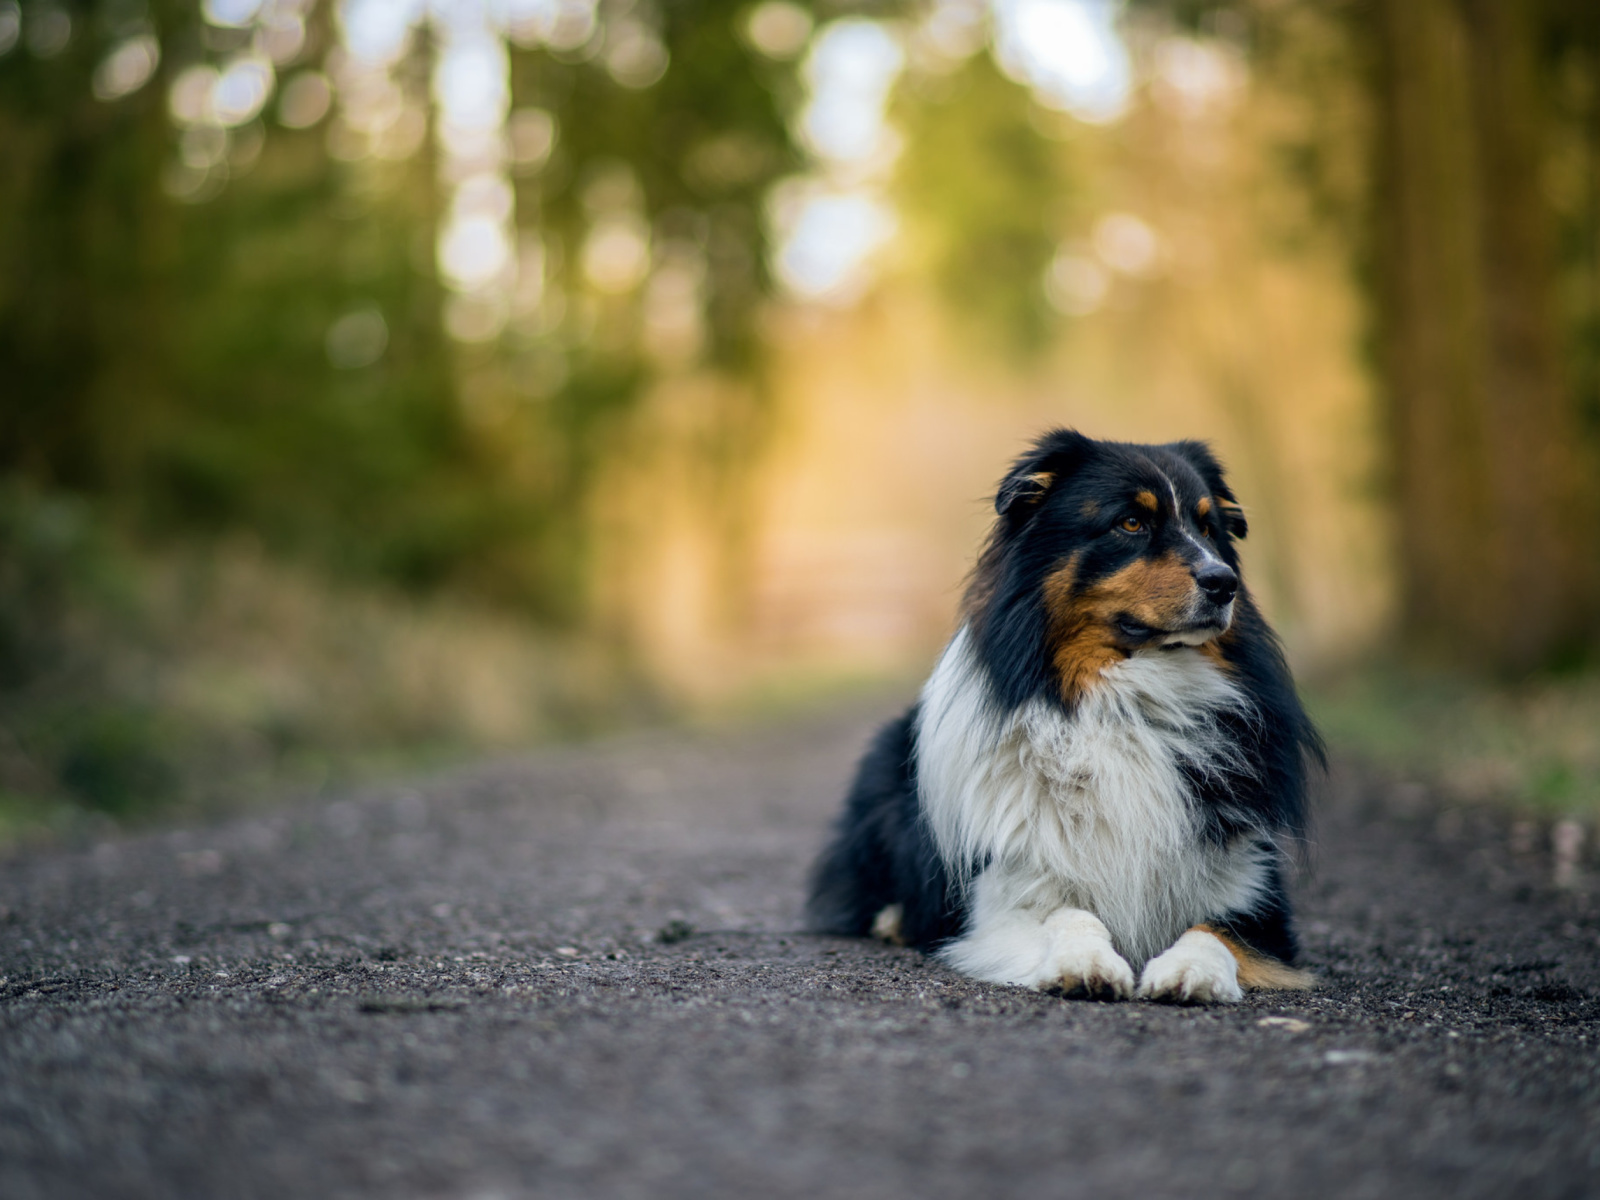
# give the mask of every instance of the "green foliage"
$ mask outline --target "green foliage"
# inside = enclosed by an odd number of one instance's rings
[[[176,787],[179,774],[168,746],[170,737],[155,715],[125,708],[110,708],[97,712],[76,714],[62,745],[55,748],[56,772],[64,788],[84,805],[111,815],[126,815],[160,805],[171,796]]]
[[[785,94],[794,89],[791,69],[762,61],[736,35],[737,22],[748,7],[744,0],[698,0],[661,6],[657,15],[672,64],[660,81],[645,90],[619,88],[598,63],[566,63],[543,51],[518,53],[513,68],[514,103],[539,105],[557,113],[563,134],[557,163],[520,185],[521,199],[534,201],[547,225],[568,249],[577,247],[587,226],[583,192],[599,168],[624,164],[642,189],[645,212],[662,234],[700,245],[708,257],[712,361],[737,368],[751,366],[754,305],[769,287],[760,214],[765,193],[775,179],[802,166],[784,121]]]
[[[1544,191],[1553,209],[1555,253],[1559,271],[1560,298],[1566,321],[1569,379],[1585,428],[1593,443],[1600,447],[1600,13],[1588,4],[1556,5],[1540,49],[1550,117],[1546,138]]]
[[[353,755],[511,744],[594,727],[650,692],[586,639],[592,493],[656,368],[641,344],[642,294],[597,295],[583,279],[580,254],[596,218],[592,185],[620,169],[654,241],[703,260],[706,340],[700,367],[758,379],[756,320],[770,285],[761,203],[774,179],[801,166],[784,118],[794,93],[793,67],[763,60],[738,38],[743,0],[600,6],[600,21],[626,18],[655,28],[671,56],[666,75],[646,88],[622,87],[595,55],[512,49],[512,105],[548,109],[559,131],[553,159],[516,179],[518,223],[546,244],[552,321],[475,346],[450,340],[434,258],[445,194],[434,135],[400,161],[330,153],[331,117],[305,130],[279,126],[274,105],[229,136],[229,153],[198,188],[175,183],[187,168],[168,96],[185,69],[224,62],[249,44],[250,32],[206,27],[198,0],[74,0],[66,47],[41,55],[28,39],[39,6],[25,5],[23,39],[0,57],[0,695],[0,829],[50,824],[53,804],[120,817],[202,803]],[[144,86],[114,100],[96,99],[91,80],[112,49],[145,32],[160,39],[160,68]],[[353,312],[381,317],[387,348],[367,365],[338,365],[329,330]],[[280,76],[331,65],[337,27],[332,0],[313,0],[306,51]],[[427,96],[434,46],[424,32],[394,74],[414,104]],[[505,610],[566,631],[557,644],[497,615]],[[759,414],[729,421],[729,438],[759,437]]]
[[[0,841],[41,831],[69,832],[87,820],[217,810],[283,789],[374,770],[412,769],[451,757],[592,731],[649,706],[651,693],[602,647],[576,638],[543,639],[521,623],[460,602],[425,601],[369,587],[349,590],[283,567],[246,543],[154,555],[131,547],[96,521],[93,508],[75,498],[11,490],[0,493]]]
[[[935,77],[909,92],[896,109],[897,122],[905,131],[907,149],[896,175],[895,198],[910,229],[913,252],[924,260],[951,308],[1013,349],[1032,350],[1042,347],[1056,320],[1044,301],[1042,279],[1061,232],[1061,216],[1074,197],[1059,148],[1040,135],[1030,118],[1031,101],[1025,89],[1001,76],[989,55],[975,55],[947,77]]]
[[[575,266],[591,218],[583,194],[598,172],[625,163],[657,235],[699,247],[705,255],[709,363],[748,374],[757,370],[754,319],[768,286],[760,202],[772,180],[798,165],[778,96],[790,71],[758,59],[735,35],[742,4],[713,0],[633,12],[657,23],[672,59],[664,77],[646,89],[620,87],[599,61],[561,61],[544,51],[513,51],[513,102],[552,110],[560,128],[558,159],[518,184],[519,213],[540,226],[569,315],[554,330],[464,352],[445,336],[432,260],[441,196],[430,148],[400,163],[334,160],[323,125],[296,131],[254,123],[234,135],[226,187],[206,186],[186,204],[167,194],[179,140],[166,112],[167,88],[185,67],[223,57],[244,36],[205,28],[194,0],[162,0],[141,14],[111,1],[73,7],[74,35],[63,53],[44,59],[18,48],[0,59],[0,142],[9,166],[0,176],[0,376],[8,381],[0,416],[0,475],[89,497],[120,524],[157,539],[249,533],[269,550],[343,577],[472,592],[551,622],[574,622],[584,614],[587,496],[603,444],[653,375],[638,343],[639,297],[589,297]],[[107,103],[92,96],[90,76],[108,51],[146,18],[163,43],[159,75],[133,94]],[[372,309],[388,327],[388,350],[373,364],[343,370],[329,360],[327,332],[344,314]],[[313,65],[334,34],[330,4],[312,8]],[[414,94],[426,94],[427,40],[401,72]],[[468,408],[499,414],[475,422]]]
[[[1526,808],[1543,813],[1591,816],[1600,810],[1600,674],[1592,670],[1534,677],[1514,686],[1496,686],[1463,676],[1388,669],[1364,670],[1314,686],[1307,696],[1311,711],[1333,745],[1388,770],[1431,785],[1451,799]]]

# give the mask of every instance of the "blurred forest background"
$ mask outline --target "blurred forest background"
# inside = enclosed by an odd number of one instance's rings
[[[1252,515],[1246,566],[1336,741],[1454,795],[1600,814],[1600,7],[1584,0],[881,0],[0,0],[0,834],[226,804],[328,778],[688,714],[821,702],[874,683],[909,688],[946,636],[996,475],[1025,438],[1053,423],[1117,439],[1211,438]]]

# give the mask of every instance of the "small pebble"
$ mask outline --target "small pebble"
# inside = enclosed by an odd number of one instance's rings
[[[1258,1026],[1280,1028],[1287,1032],[1296,1033],[1307,1031],[1310,1027],[1309,1023],[1295,1018],[1280,1016],[1268,1016],[1260,1019],[1256,1022]]]

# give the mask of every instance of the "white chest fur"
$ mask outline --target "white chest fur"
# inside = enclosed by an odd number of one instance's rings
[[[1249,701],[1208,658],[1189,647],[1141,653],[1108,669],[1070,715],[1040,700],[1003,714],[995,702],[964,627],[954,638],[923,690],[919,720],[917,770],[922,803],[941,856],[965,888],[981,870],[983,903],[1043,917],[1066,906],[1098,915],[1120,951],[1137,965],[1161,952],[1192,924],[1249,906],[1265,885],[1271,852],[1247,837],[1223,847],[1206,838],[1184,771],[1248,770],[1230,743],[1215,733],[1220,710],[1249,711]]]

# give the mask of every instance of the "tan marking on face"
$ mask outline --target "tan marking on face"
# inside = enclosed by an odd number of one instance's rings
[[[1202,497],[1198,502],[1196,506],[1196,513],[1198,518],[1202,520],[1207,517],[1211,510],[1212,506],[1212,500],[1208,497]]]
[[[1127,652],[1113,644],[1106,630],[1099,628],[1095,613],[1085,597],[1075,594],[1075,585],[1082,554],[1075,554],[1046,578],[1044,593],[1049,620],[1053,660],[1064,696],[1070,702],[1092,686],[1104,668],[1127,657]]]
[[[1187,623],[1197,589],[1190,571],[1174,553],[1155,560],[1140,559],[1080,591],[1076,587],[1081,555],[1076,554],[1047,578],[1043,587],[1047,610],[1050,616],[1052,656],[1065,699],[1070,703],[1092,686],[1106,667],[1126,659],[1131,652],[1118,636],[1113,621],[1123,614],[1157,629],[1175,629]]]
[[[1148,490],[1142,490],[1133,495],[1134,502],[1141,507],[1152,513],[1156,513],[1159,507],[1156,495]]]
[[[1238,981],[1241,987],[1253,990],[1310,990],[1315,985],[1315,977],[1311,972],[1295,968],[1251,948],[1225,930],[1211,924],[1203,923],[1191,927],[1190,931],[1209,933],[1223,943],[1236,960],[1238,967]]]

